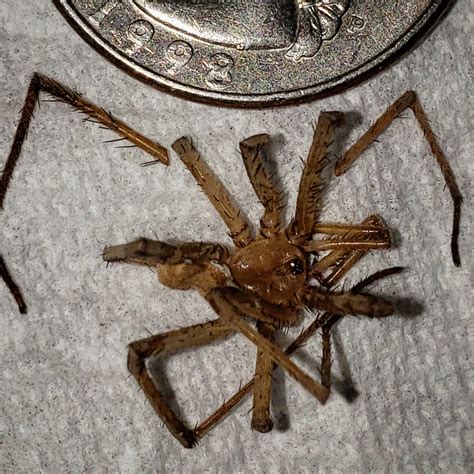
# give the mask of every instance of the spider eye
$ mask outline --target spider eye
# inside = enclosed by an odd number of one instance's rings
[[[304,271],[304,265],[302,261],[298,259],[294,259],[289,262],[289,265],[292,275],[298,275],[303,273]]]

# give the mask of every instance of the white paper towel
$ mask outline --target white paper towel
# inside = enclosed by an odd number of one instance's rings
[[[357,223],[372,213],[380,213],[399,235],[397,248],[367,256],[348,278],[351,283],[378,269],[394,265],[408,266],[406,273],[377,284],[373,291],[399,301],[399,314],[383,321],[349,318],[337,327],[334,372],[336,380],[352,381],[359,396],[350,401],[335,389],[324,408],[292,380],[276,372],[273,410],[276,427],[270,434],[251,431],[248,400],[190,451],[182,448],[163,426],[126,370],[126,345],[133,340],[215,317],[207,305],[191,292],[175,292],[160,285],[148,269],[125,266],[104,267],[100,255],[104,245],[126,242],[140,235],[167,240],[212,240],[230,244],[223,223],[177,157],[171,153],[171,166],[138,167],[148,157],[138,150],[119,150],[102,142],[113,135],[81,120],[64,105],[43,103],[36,116],[1,217],[1,250],[26,296],[30,312],[20,315],[5,288],[0,285],[0,470],[8,472],[466,472],[472,469],[471,396],[470,386],[472,329],[468,326],[471,312],[472,226],[472,61],[469,40],[472,27],[466,2],[458,2],[444,22],[412,53],[382,74],[338,96],[294,107],[260,111],[223,109],[192,103],[156,91],[125,75],[87,46],[47,0],[24,3],[6,0],[0,3],[0,164],[6,158],[31,74],[38,70],[74,87],[139,130],[169,147],[176,138],[188,134],[255,223],[262,211],[249,184],[237,150],[239,140],[256,133],[269,132],[275,141],[272,151],[289,196],[289,214],[295,200],[302,164],[312,138],[312,126],[321,110],[338,110],[362,114],[344,145],[351,144],[390,103],[408,89],[416,89],[453,168],[465,197],[460,245],[464,265],[458,270],[451,262],[449,247],[452,206],[439,171],[410,112],[390,128],[346,176],[332,181],[325,212],[325,219]],[[255,349],[239,336],[224,343],[174,357],[165,365],[178,402],[193,425],[234,392],[252,373]],[[295,360],[315,374],[320,355],[319,338],[315,336]]]

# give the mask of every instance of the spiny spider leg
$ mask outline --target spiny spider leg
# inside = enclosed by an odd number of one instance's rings
[[[272,358],[258,346],[256,360],[255,377],[251,427],[258,432],[265,433],[271,431],[273,427],[273,422],[270,414],[271,394],[273,365],[274,365]],[[259,321],[256,327],[258,332],[269,341],[273,343],[276,330],[276,326]]]
[[[343,253],[348,251],[346,250],[334,250],[328,255],[335,254],[337,264],[330,276],[324,278],[319,274],[315,275],[319,281],[321,285],[329,289],[337,282],[341,280],[346,274],[369,250],[362,250],[352,251],[349,253]]]
[[[22,147],[28,133],[29,128],[40,93],[44,92],[61,102],[68,104],[76,110],[87,115],[104,126],[114,131],[167,166],[169,162],[168,153],[164,147],[144,136],[107,112],[84,98],[77,92],[46,76],[39,73],[34,73],[29,86],[19,121],[8,157],[0,179],[0,210],[3,210],[5,198],[16,165],[19,159]],[[21,312],[26,311],[26,306],[17,285],[11,286],[12,279],[8,280],[8,273],[2,272],[0,275],[5,282],[18,303]]]
[[[215,412],[196,427],[194,431],[196,437],[201,438],[208,432],[218,423],[236,406],[247,396],[254,390],[255,376],[244,385]],[[316,318],[284,351],[286,355],[290,356],[306,343],[314,334],[319,329],[332,321],[331,327],[344,316],[336,315],[329,313],[324,313]],[[358,292],[375,281],[402,271],[402,267],[395,267],[376,272],[360,282],[351,289],[354,293]],[[359,254],[362,252],[350,252],[353,254]],[[328,380],[328,376],[324,375],[325,380]],[[331,366],[323,360],[322,363]],[[277,365],[273,365],[274,370]]]
[[[264,207],[265,211],[263,216],[260,221],[260,232],[263,237],[270,237],[278,233],[281,229],[282,224],[281,219],[282,202],[281,193],[277,191],[274,184],[266,172],[262,154],[265,147],[269,142],[270,138],[268,134],[260,134],[248,138],[244,140],[239,144],[244,164],[250,181],[260,202]]]
[[[462,197],[453,172],[442,150],[437,141],[428,119],[416,94],[412,91],[408,91],[397,100],[379,117],[365,134],[361,136],[357,142],[349,149],[336,165],[335,172],[336,176],[343,175],[351,165],[388,127],[402,112],[409,108],[413,111],[416,119],[421,128],[434,156],[437,161],[451,195],[454,207],[452,232],[451,239],[451,250],[453,261],[456,266],[461,266],[458,244],[460,217],[461,213]]]
[[[194,147],[190,139],[185,136],[173,143],[172,147],[176,152],[194,177],[229,229],[234,242],[237,247],[243,247],[249,244],[252,239],[248,223],[244,216],[220,181],[205,162],[201,158],[199,154]]]
[[[322,209],[322,201],[321,194],[324,188],[324,183],[321,175],[327,165],[329,148],[333,142],[335,131],[337,126],[343,119],[343,114],[338,112],[322,112],[319,116],[308,158],[305,163],[299,187],[295,215],[292,223],[290,229],[292,235],[302,240],[309,238],[314,231],[317,220]]]
[[[164,147],[144,136],[107,112],[81,96],[81,94],[40,73],[34,73],[29,86],[11,149],[0,180],[0,210],[3,209],[4,198],[15,167],[20,155],[23,144],[27,136],[28,131],[40,93],[44,92],[61,102],[66,103],[79,112],[87,115],[104,126],[114,131],[164,164],[169,164],[168,152]]]
[[[380,217],[374,216],[372,217],[382,225],[360,225],[320,223],[315,226],[315,233],[340,236],[337,238],[310,240],[303,245],[307,252],[313,252],[343,248],[348,250],[385,248],[389,248],[392,245],[390,233]]]
[[[389,248],[391,244],[390,240],[385,239],[373,240],[370,241],[366,240],[352,240],[345,238],[347,239],[327,239],[311,241],[303,247],[308,252],[313,252],[331,250],[340,249],[342,248],[347,250],[372,249]]]
[[[363,235],[369,234],[378,236],[387,234],[387,228],[383,225],[358,225],[335,223],[324,223],[320,222],[314,226],[314,234],[341,235],[347,237],[347,232],[356,232]]]
[[[176,414],[169,406],[165,398],[158,389],[149,375],[146,365],[146,360],[154,356],[161,357],[185,349],[201,347],[228,336],[236,330],[224,321],[218,319],[207,323],[191,326],[159,335],[152,336],[129,344],[128,367],[147,397],[152,406],[176,439],[186,448],[191,448],[196,444],[197,439],[194,433]]]
[[[332,293],[322,292],[315,288],[311,288],[305,296],[305,301],[309,307],[317,308],[328,312],[345,314],[346,315],[363,315],[371,317],[385,317],[393,314],[394,309],[391,303],[382,298],[376,296],[363,294],[354,294],[350,292],[338,293]]]
[[[332,363],[331,352],[331,326],[326,324],[322,328],[321,336],[322,338],[322,347],[321,370],[321,384],[330,390],[331,378],[331,367]]]

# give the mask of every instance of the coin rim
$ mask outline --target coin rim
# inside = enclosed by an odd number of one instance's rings
[[[242,108],[257,108],[276,107],[293,105],[314,100],[336,94],[365,81],[399,60],[419,43],[446,15],[457,0],[441,0],[432,4],[413,27],[388,48],[366,62],[358,68],[348,73],[328,81],[302,89],[298,89],[286,92],[274,92],[266,94],[241,94],[218,92],[190,86],[171,80],[136,63],[98,36],[96,32],[77,12],[74,7],[69,4],[69,0],[51,0],[80,37],[115,65],[133,77],[162,91],[187,99],[209,105]]]

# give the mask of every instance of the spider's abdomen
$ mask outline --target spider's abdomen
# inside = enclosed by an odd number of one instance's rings
[[[237,284],[242,287],[253,292],[264,300],[271,303],[286,306],[294,306],[297,302],[297,295],[304,286],[306,279],[306,267],[305,256],[299,248],[290,243],[285,235],[282,234],[273,238],[258,240],[240,250],[229,259],[228,263],[231,274]]]

